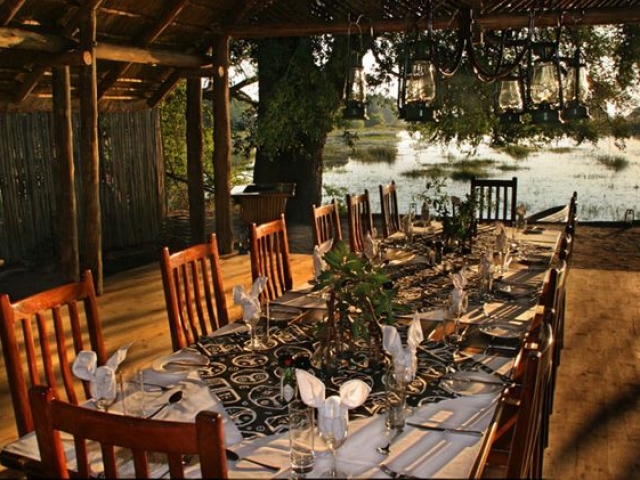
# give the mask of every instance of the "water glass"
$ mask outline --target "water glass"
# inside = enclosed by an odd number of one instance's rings
[[[143,417],[148,413],[145,407],[145,388],[143,372],[136,369],[134,370],[125,370],[119,373],[118,377],[120,393],[122,401],[122,409],[124,415]]]
[[[290,447],[291,466],[294,473],[300,476],[308,473],[312,471],[315,463],[314,440],[315,431],[314,428],[314,410],[305,404],[300,400],[293,400],[289,405],[289,425]]]
[[[386,427],[390,430],[396,430],[400,431],[404,429],[406,412],[406,395],[408,383],[404,374],[398,374],[394,371],[387,374],[386,383],[385,401],[386,413]]]

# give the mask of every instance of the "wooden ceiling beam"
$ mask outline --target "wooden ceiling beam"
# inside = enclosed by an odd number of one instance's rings
[[[265,24],[212,26],[212,33],[226,35],[236,38],[256,38],[305,36],[329,34],[347,34],[349,22],[343,22],[325,23],[321,22],[288,24]],[[535,16],[535,25],[541,27],[558,25],[560,13],[563,13],[563,21],[570,25],[596,25],[634,23],[640,23],[640,7],[630,7],[626,8],[608,8],[558,12],[545,12]],[[529,23],[529,14],[498,14],[481,16],[477,18],[478,23],[487,30],[499,30],[507,28],[520,28],[527,27]],[[375,32],[401,32],[407,30],[407,20],[400,19],[372,20],[372,27]],[[434,19],[433,25],[434,29],[451,29],[455,24],[450,17]],[[418,23],[418,28],[426,28],[426,20]]]
[[[0,12],[0,25],[5,26],[12,20],[22,7],[27,0],[7,0],[3,6]]]
[[[166,10],[155,26],[143,35],[137,43],[141,47],[147,47],[153,43],[173,22],[184,8],[189,0],[176,0],[171,7]],[[130,63],[121,63],[110,70],[98,86],[98,99],[100,100],[104,95],[118,80],[121,76],[125,74],[132,64]]]
[[[36,65],[18,88],[12,99],[12,103],[21,103],[31,93],[46,71],[47,67],[43,65]],[[74,16],[63,28],[63,37],[70,37],[76,33],[82,20],[87,14],[100,6],[104,0],[87,0],[78,10]],[[62,48],[57,51],[69,50],[67,48]]]
[[[174,70],[166,79],[162,84],[147,101],[147,105],[151,108],[155,108],[160,101],[174,89],[182,78],[182,76],[179,70]]]

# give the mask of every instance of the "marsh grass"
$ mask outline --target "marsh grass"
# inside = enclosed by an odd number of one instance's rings
[[[499,149],[504,153],[517,160],[522,160],[528,158],[531,154],[535,152],[535,148],[526,146],[518,145],[509,145]]]
[[[383,162],[391,164],[395,162],[398,152],[397,145],[378,145],[376,146],[371,146],[364,148],[359,147],[352,153],[353,158],[364,163],[376,163]]]
[[[625,157],[612,155],[600,155],[595,158],[599,163],[608,169],[617,172],[619,172],[625,169],[629,166],[629,161]]]

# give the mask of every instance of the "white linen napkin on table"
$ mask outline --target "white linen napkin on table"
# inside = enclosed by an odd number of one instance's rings
[[[238,428],[228,414],[223,404],[214,392],[198,378],[191,377],[179,382],[178,386],[169,391],[160,393],[154,392],[145,392],[146,409],[153,411],[166,403],[171,395],[178,390],[182,390],[183,395],[180,401],[164,408],[154,416],[154,419],[193,423],[197,414],[201,411],[207,410],[219,413],[222,418],[226,445],[231,446],[241,441],[243,437]]]
[[[331,239],[326,241],[319,245],[314,246],[313,258],[314,274],[316,280],[320,275],[327,267],[327,265],[323,257],[331,248],[333,244],[333,239]]]
[[[236,285],[233,289],[233,296],[234,304],[241,305],[243,313],[243,321],[248,322],[258,319],[260,315],[261,308],[260,301],[260,294],[266,285],[267,277],[261,276],[254,281],[250,293],[245,293],[243,285]]]
[[[105,365],[97,366],[97,352],[84,350],[79,352],[74,361],[72,367],[73,374],[78,378],[90,382],[90,389],[93,399],[104,398],[111,398],[115,399],[117,396],[117,385],[115,373],[119,365],[125,360],[128,349],[132,346],[132,341],[120,347],[107,361]]]
[[[407,382],[413,381],[417,368],[416,350],[424,338],[419,315],[415,313],[407,334],[407,346],[403,347],[401,339],[396,327],[388,325],[382,325],[383,347],[393,358],[394,369],[396,374],[405,378]]]
[[[337,438],[342,438],[347,428],[343,420],[345,411],[362,405],[369,395],[371,387],[359,379],[350,380],[340,385],[339,395],[332,395],[325,399],[325,384],[306,370],[296,369],[296,377],[301,398],[305,404],[318,409],[318,422],[331,421],[331,429]],[[322,431],[327,431],[326,425],[319,425]]]

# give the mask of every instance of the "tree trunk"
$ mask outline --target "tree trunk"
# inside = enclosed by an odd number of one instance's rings
[[[288,90],[290,97],[301,99],[293,106],[278,104],[278,116],[287,118],[281,127],[285,138],[291,138],[290,144],[281,145],[276,149],[262,148],[258,146],[254,171],[254,182],[259,183],[281,182],[296,183],[296,194],[287,203],[286,215],[288,222],[311,224],[311,204],[319,205],[322,200],[322,160],[326,136],[332,127],[331,118],[339,103],[339,89],[332,87],[341,83],[332,78],[336,74],[332,70],[317,66],[314,61],[313,46],[308,38],[273,38],[259,41],[258,58],[260,103],[258,109],[258,123],[264,125],[270,106],[278,94]],[[278,133],[271,130],[271,142],[277,142]],[[318,87],[323,84],[324,89]]]

